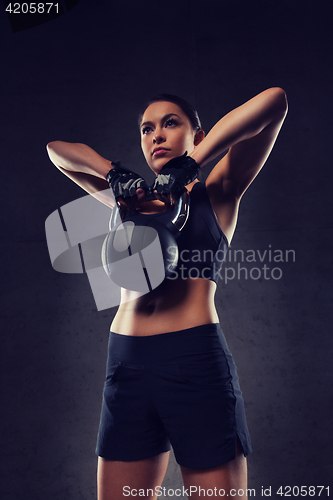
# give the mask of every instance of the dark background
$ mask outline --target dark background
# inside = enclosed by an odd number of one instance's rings
[[[55,169],[48,159],[44,145],[53,140],[87,143],[108,159],[118,159],[149,179],[140,149],[136,118],[144,100],[161,91],[182,95],[198,108],[206,132],[221,116],[269,86],[282,86],[289,98],[289,114],[266,166],[242,201],[238,229],[231,248],[247,250],[295,250],[295,262],[278,263],[284,274],[280,280],[244,279],[221,282],[216,296],[221,323],[238,366],[254,449],[249,459],[249,485],[260,496],[261,486],[272,487],[272,499],[279,486],[332,486],[332,332],[330,314],[332,307],[332,227],[331,220],[332,162],[331,158],[332,68],[331,1],[312,2],[277,0],[182,0],[131,2],[82,0],[71,10],[53,21],[14,34],[4,10],[0,16],[1,40],[1,98],[2,268],[1,317],[2,321],[1,444],[1,499],[6,500],[94,500],[96,459],[94,452],[104,377],[108,331],[115,309],[97,312],[86,275],[57,274],[50,265],[43,224],[50,213],[84,193]],[[172,459],[165,482],[171,489],[180,484],[179,471]]]

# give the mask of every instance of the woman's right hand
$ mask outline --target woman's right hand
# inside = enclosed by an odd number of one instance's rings
[[[145,180],[137,174],[123,167],[118,163],[113,162],[111,170],[107,174],[106,179],[110,187],[118,205],[125,210],[134,211],[140,210],[142,204],[146,198],[146,193],[149,189]]]

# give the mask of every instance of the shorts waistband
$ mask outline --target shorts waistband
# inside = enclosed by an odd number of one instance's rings
[[[147,336],[131,336],[110,332],[109,343],[109,356],[114,359],[127,363],[145,364],[154,364],[164,361],[181,359],[185,356],[188,357],[200,354],[211,354],[222,348],[225,352],[228,348],[220,326],[217,322],[216,324],[208,324],[177,331]]]

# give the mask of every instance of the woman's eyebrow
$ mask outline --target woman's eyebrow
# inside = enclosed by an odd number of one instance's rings
[[[173,116],[177,116],[180,120],[181,118],[181,117],[175,113],[170,113],[166,115],[162,118],[162,120],[160,121],[164,122],[166,121]]]
[[[181,117],[175,113],[170,113],[162,117],[161,122],[161,123],[165,123],[165,121],[166,121],[173,116],[175,116],[181,119]],[[141,128],[147,126],[154,126],[154,123],[150,121],[146,121],[141,124]]]
[[[153,123],[149,121],[145,121],[147,122],[143,122],[140,126],[141,128],[150,125],[148,126],[153,126]]]

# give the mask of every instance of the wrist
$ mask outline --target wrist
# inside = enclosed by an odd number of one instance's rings
[[[204,164],[204,158],[199,149],[197,149],[201,146],[199,145],[195,147],[195,148],[188,156],[194,160],[200,169]]]

